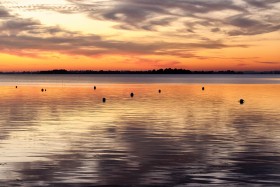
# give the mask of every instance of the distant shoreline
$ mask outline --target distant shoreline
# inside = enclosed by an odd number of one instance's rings
[[[11,72],[0,72],[0,74],[280,74],[280,70],[274,71],[234,71],[230,70],[224,71],[194,71],[182,69],[174,69],[169,68],[165,69],[152,70],[142,71],[132,71],[126,70],[128,71],[108,70],[98,70],[100,71],[92,70],[71,70],[59,69],[43,71],[31,71]]]

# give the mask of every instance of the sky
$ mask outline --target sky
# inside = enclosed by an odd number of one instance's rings
[[[193,70],[229,70],[244,71],[248,70],[263,71],[280,70],[280,0],[133,0],[0,0],[0,71],[30,71],[60,69],[75,70],[142,70],[166,68],[181,68]]]

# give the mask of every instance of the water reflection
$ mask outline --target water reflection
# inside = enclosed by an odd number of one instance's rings
[[[167,185],[171,186],[188,184],[193,186],[206,185],[236,185],[280,185],[280,125],[280,112],[277,108],[280,104],[278,96],[280,89],[278,85],[208,85],[203,93],[200,85],[117,85],[99,86],[95,91],[90,87],[47,87],[47,92],[42,93],[37,86],[22,86],[15,91],[14,87],[1,87],[0,102],[1,113],[0,118],[0,156],[1,160],[0,169],[0,182],[8,186],[21,185],[55,185],[62,184],[70,186],[107,185]],[[242,105],[238,104],[241,97],[246,98],[246,103]],[[136,96],[131,100],[130,95],[132,90]],[[108,99],[106,103],[101,103],[104,96]],[[162,93],[158,94],[158,89],[162,87]]]

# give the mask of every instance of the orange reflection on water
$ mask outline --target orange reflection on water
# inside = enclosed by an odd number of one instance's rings
[[[245,174],[237,168],[243,168],[243,156],[279,154],[280,136],[280,112],[279,85],[204,85],[205,91],[201,89],[202,85],[173,84],[107,84],[98,86],[95,91],[92,86],[73,87],[44,85],[47,91],[41,92],[41,86],[21,86],[17,88],[9,86],[0,87],[0,127],[1,135],[0,140],[1,162],[6,164],[0,167],[1,176],[0,180],[8,183],[19,179],[30,185],[38,185],[38,181],[48,184],[53,180],[66,184],[72,183],[81,184],[120,184],[124,181],[128,184],[147,184],[155,180],[160,185],[175,180],[171,172],[180,172],[182,176],[197,177],[196,172],[206,172],[221,183],[217,178],[222,177],[230,177],[229,181],[235,180],[232,176]],[[243,105],[238,104],[241,97],[246,101]],[[107,98],[106,104],[101,101],[103,97]],[[130,92],[134,92],[134,98],[130,97]],[[273,168],[278,167],[275,160],[275,166],[268,165]],[[224,166],[223,170],[215,166]],[[201,176],[201,180],[209,180]],[[224,167],[225,162],[229,168]],[[256,163],[252,162],[251,168]]]

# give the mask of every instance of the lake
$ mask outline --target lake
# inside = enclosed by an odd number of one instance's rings
[[[0,75],[0,186],[87,186],[92,185],[161,186],[280,186],[280,75]],[[241,98],[245,100],[244,104],[238,103]],[[129,96],[132,91],[135,97]],[[106,102],[101,101],[105,96]],[[94,84],[98,89],[93,89]],[[47,90],[42,92],[42,88]]]

